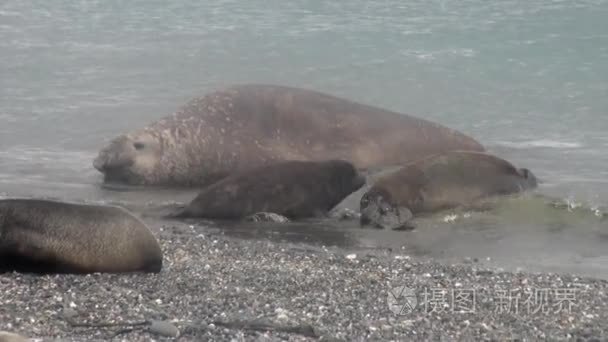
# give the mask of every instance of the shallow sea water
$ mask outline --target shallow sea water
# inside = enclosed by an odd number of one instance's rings
[[[194,193],[169,190],[109,190],[100,187],[101,175],[90,165],[99,147],[116,135],[142,126],[170,113],[191,98],[223,86],[240,82],[265,82],[307,87],[436,121],[474,136],[492,151],[533,172],[544,181],[537,192],[590,208],[608,206],[608,51],[608,0],[406,1],[393,0],[333,2],[309,1],[142,1],[59,1],[3,0],[0,8],[0,196],[51,197],[74,201],[114,203],[136,208],[190,200]],[[358,229],[354,223],[300,224],[269,228],[238,226],[225,231],[257,238],[287,239],[350,248],[394,248],[408,254],[447,259],[480,258],[507,267],[576,272],[608,278],[606,243],[608,224],[589,212],[548,209],[536,199],[527,198],[504,204],[492,212],[474,213],[445,223],[446,213],[421,220],[414,232],[393,232]]]

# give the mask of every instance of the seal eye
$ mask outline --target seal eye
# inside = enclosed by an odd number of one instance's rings
[[[135,142],[133,145],[136,150],[141,150],[146,146],[143,143],[139,142]]]

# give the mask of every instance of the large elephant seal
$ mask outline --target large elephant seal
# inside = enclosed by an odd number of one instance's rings
[[[461,150],[484,151],[483,147],[474,139],[454,130],[429,121],[309,90],[283,86],[256,84],[243,84],[215,91],[201,98],[193,99],[173,114],[150,124],[142,129],[118,136],[100,151],[92,165],[104,175],[104,182],[137,185],[158,185],[171,186],[208,185],[232,173],[282,160],[297,160],[312,161],[338,159],[349,161],[361,170],[374,166],[397,165],[436,153],[457,149]]]
[[[476,201],[492,196],[513,194],[537,187],[537,179],[529,169],[515,167],[508,161],[487,153],[464,151],[452,151],[425,158],[408,164],[394,172],[379,179],[362,197],[360,202],[361,220],[362,225],[371,224],[376,227],[396,229],[408,227],[408,222],[415,214],[430,213],[459,206],[474,205]]]
[[[159,272],[162,267],[162,253],[158,242],[145,224],[125,210],[118,207],[80,204],[38,199],[2,199],[0,203],[0,270],[12,270],[41,273],[87,273],[102,272],[107,273],[140,272]]]
[[[365,179],[355,168],[351,163],[342,160],[316,161],[281,161],[231,175],[203,189],[200,194],[185,208],[169,217],[194,217],[212,219],[241,219],[260,212],[270,212],[285,216],[290,219],[324,216],[332,208],[350,194],[364,185]]]

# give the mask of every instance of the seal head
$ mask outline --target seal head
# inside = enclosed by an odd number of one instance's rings
[[[98,170],[104,174],[104,181],[110,183],[125,183],[137,185],[142,185],[148,183],[153,179],[159,178],[158,170],[163,170],[156,166],[161,162],[163,152],[161,139],[153,134],[145,132],[118,136],[101,150],[93,162],[93,166]]]
[[[405,206],[396,204],[391,198],[390,194],[384,191],[373,191],[363,195],[360,202],[360,207],[361,211],[360,222],[361,226],[370,225],[376,228],[383,229],[401,230],[412,229],[410,221],[413,217],[411,210]]]

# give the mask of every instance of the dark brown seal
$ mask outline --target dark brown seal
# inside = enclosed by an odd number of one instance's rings
[[[139,130],[118,136],[100,151],[92,165],[104,175],[104,182],[138,185],[164,185],[172,186],[207,185],[232,173],[282,160],[294,160],[313,161],[339,159],[351,162],[361,171],[374,166],[398,165],[433,154],[457,149],[461,150],[484,151],[483,147],[474,139],[454,130],[426,120],[347,100],[311,90],[276,85],[246,84],[218,90],[189,102],[178,111]]]
[[[159,272],[162,267],[162,253],[157,240],[144,223],[122,208],[111,206],[89,205],[37,199],[0,199],[0,270],[12,270],[42,273],[86,273],[103,272],[112,273],[135,272]]]
[[[407,227],[409,221],[415,215],[423,213],[431,213],[460,206],[472,205],[478,200],[492,196],[513,194],[537,187],[537,179],[529,169],[515,167],[509,162],[496,156],[486,153],[463,151],[452,151],[419,160],[408,164],[398,170],[379,179],[362,197],[360,203],[362,225],[371,224],[377,227],[396,229]]]
[[[227,177],[203,189],[199,195],[183,210],[170,216],[175,217],[195,217],[213,219],[240,219],[261,212],[270,212],[285,216],[290,219],[324,216],[332,208],[347,196],[364,185],[365,179],[354,167],[351,163],[339,160],[317,161],[282,161],[241,172]]]

